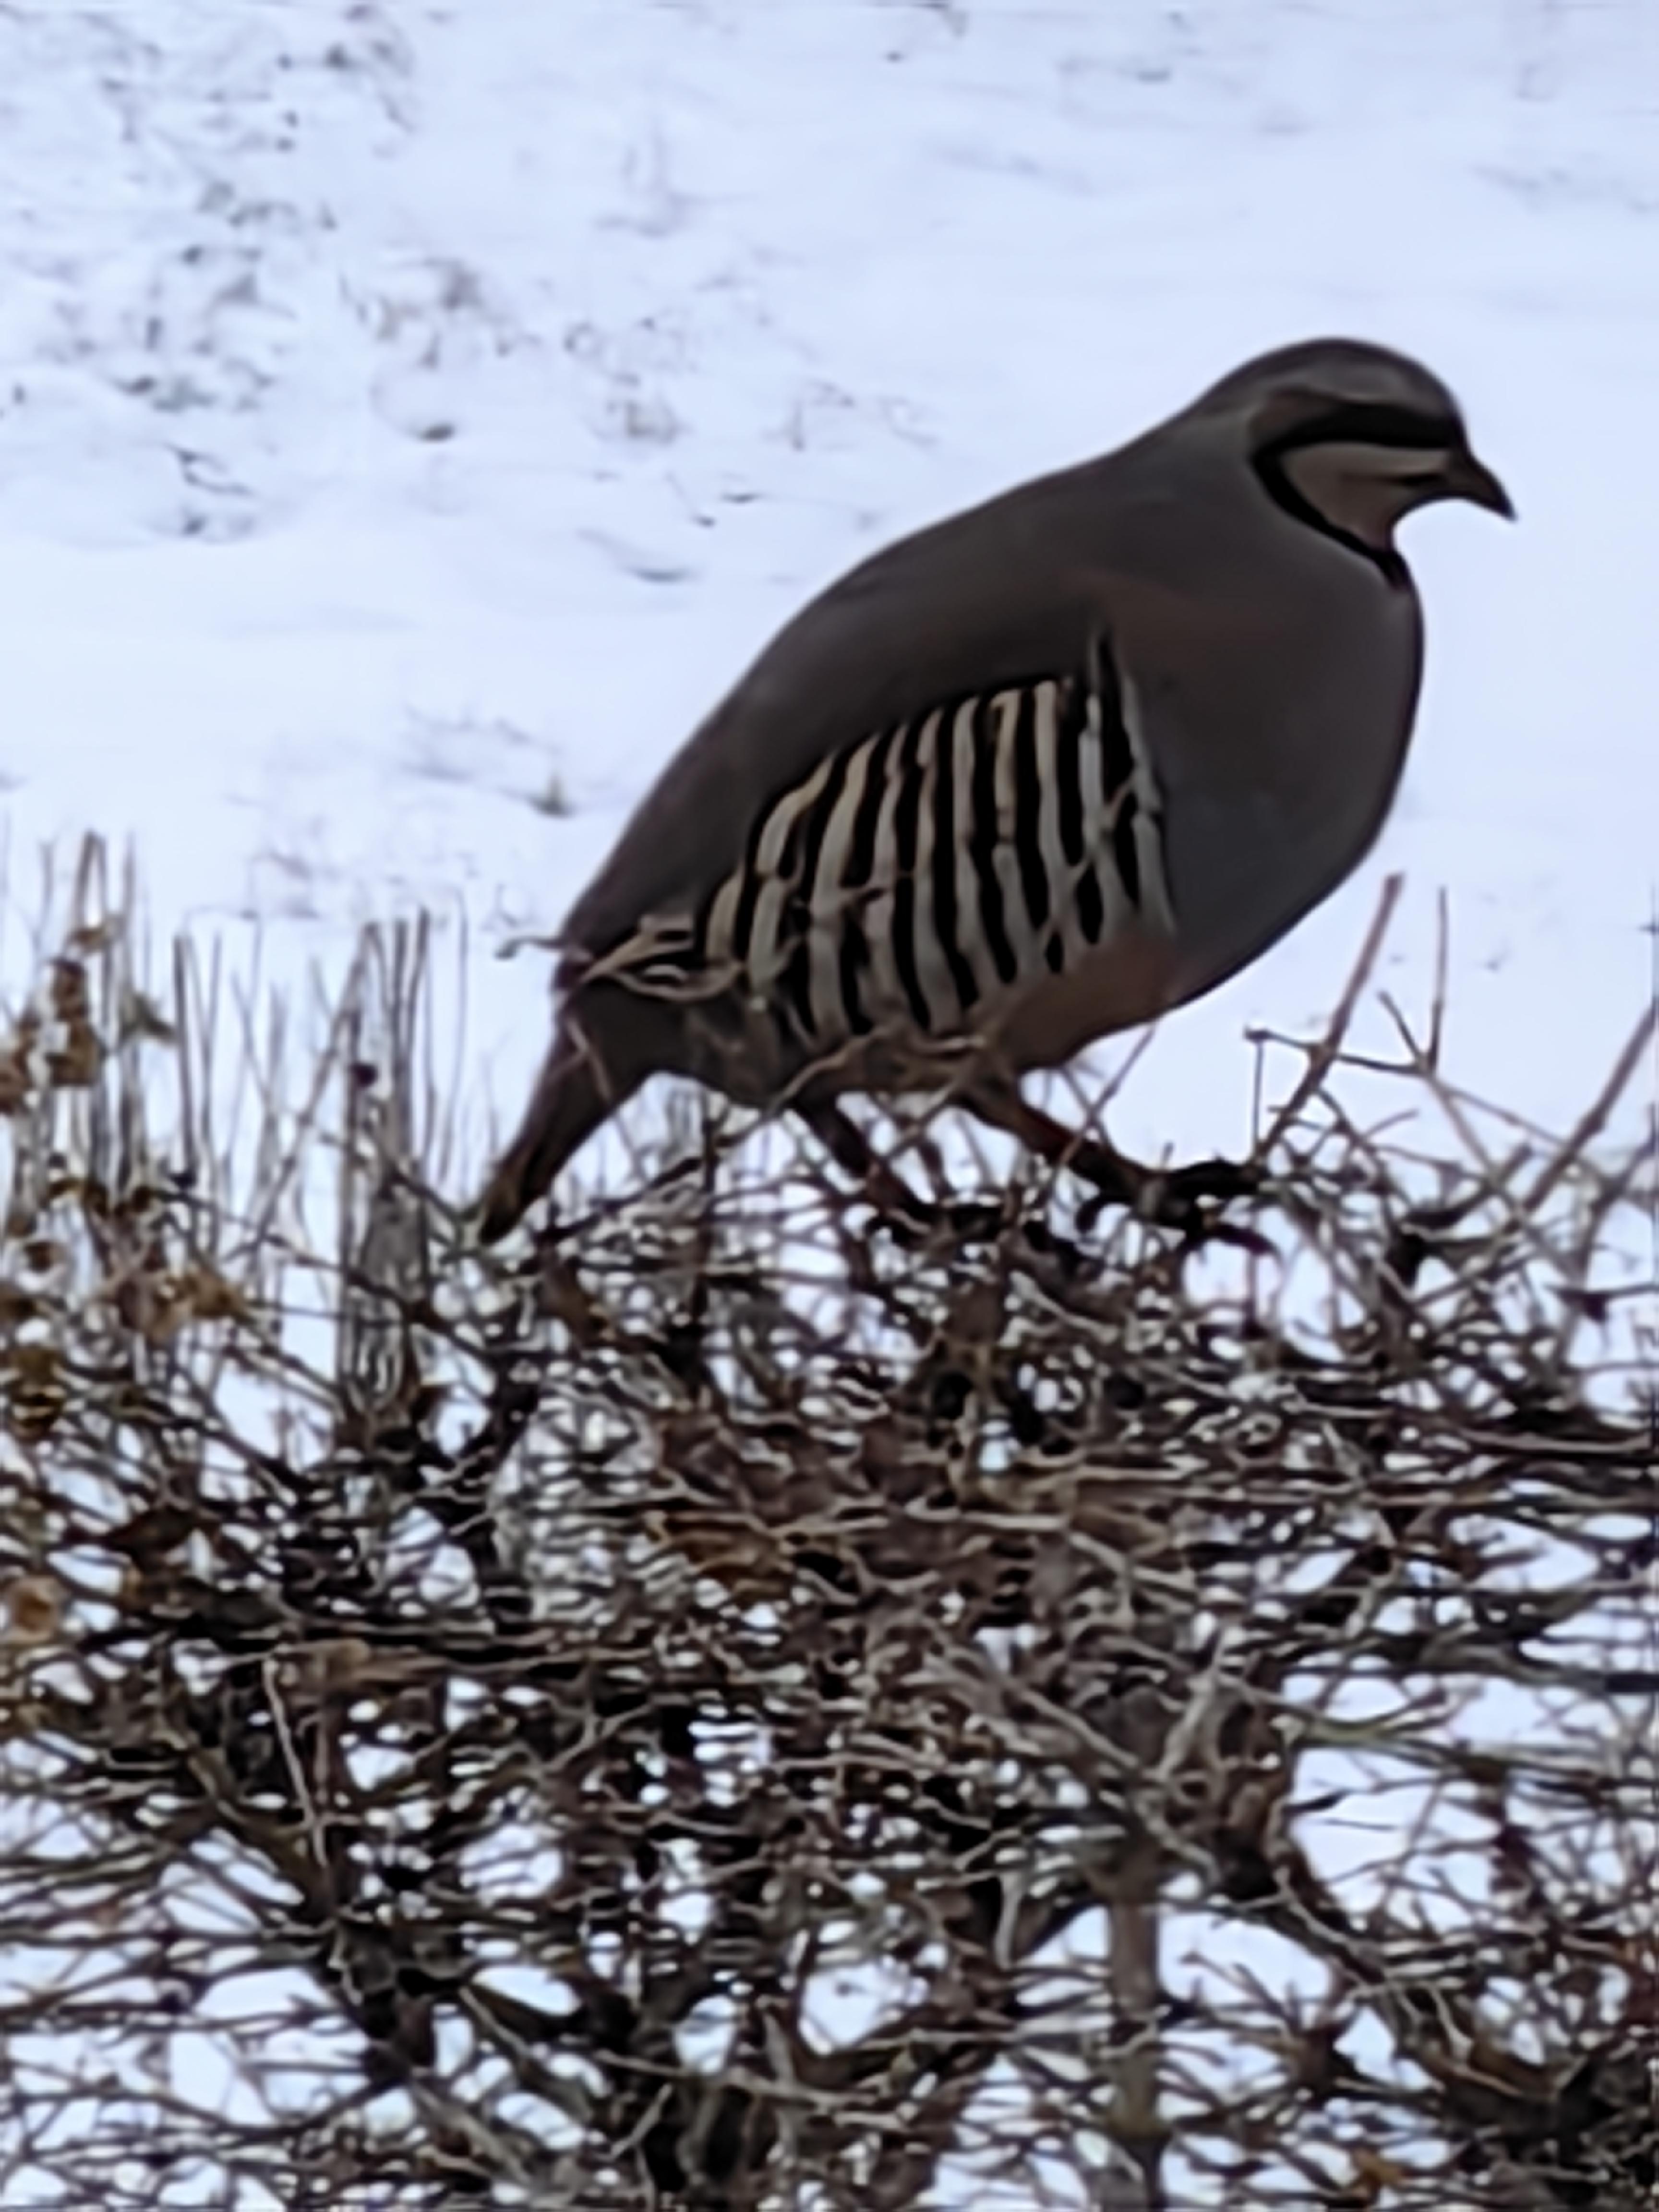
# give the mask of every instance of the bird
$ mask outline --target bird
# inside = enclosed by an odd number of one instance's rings
[[[566,919],[556,941],[555,1035],[524,1116],[474,1207],[482,1242],[505,1236],[581,1146],[653,1074],[689,1077],[743,1105],[799,1115],[846,1169],[884,1178],[844,1098],[945,1091],[980,1119],[1111,1188],[1116,1155],[1028,1103],[1020,1079],[1208,992],[1255,960],[1332,893],[1373,847],[1402,778],[1424,663],[1421,603],[1395,538],[1403,520],[1433,502],[1457,499],[1512,519],[1509,494],[1474,451],[1452,392],[1420,362],[1376,343],[1333,337],[1289,344],[1244,362],[1163,422],[1102,457],[1030,481],[889,544],[830,586],[787,623],[669,762]]]

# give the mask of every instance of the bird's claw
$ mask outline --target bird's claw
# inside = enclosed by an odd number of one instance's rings
[[[889,1217],[887,1224],[896,1242],[906,1249],[919,1250],[939,1245],[995,1243],[1008,1225],[1005,1208],[992,1202],[956,1201],[937,1206],[915,1199]]]
[[[1169,1170],[1150,1170],[1111,1155],[1107,1173],[1089,1175],[1097,1190],[1078,1210],[1078,1226],[1085,1232],[1093,1228],[1106,1207],[1117,1203],[1152,1225],[1174,1230],[1192,1243],[1221,1237],[1231,1241],[1233,1232],[1218,1221],[1218,1215],[1236,1200],[1255,1194],[1261,1184],[1261,1172],[1251,1164],[1215,1158]]]

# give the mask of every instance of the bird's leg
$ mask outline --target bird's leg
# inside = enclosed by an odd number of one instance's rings
[[[1070,1127],[1030,1104],[1012,1082],[977,1081],[963,1094],[962,1103],[981,1121],[1011,1135],[1052,1166],[1069,1169],[1096,1186],[1103,1202],[1134,1206],[1143,1194],[1150,1171],[1125,1158],[1107,1144]]]
[[[922,1203],[892,1168],[877,1157],[861,1130],[844,1109],[831,1102],[800,1102],[796,1109],[800,1117],[824,1145],[837,1165],[866,1188],[872,1200],[881,1211],[913,1212]]]
[[[969,1205],[938,1207],[920,1196],[890,1164],[877,1154],[855,1121],[833,1100],[798,1101],[794,1110],[825,1146],[838,1166],[861,1184],[873,1206],[906,1242],[943,1232],[958,1240],[997,1236],[1003,1224],[999,1208]]]
[[[1121,1204],[1148,1220],[1190,1231],[1204,1226],[1197,1205],[1205,1198],[1225,1202],[1255,1188],[1255,1177],[1248,1167],[1216,1158],[1165,1171],[1131,1160],[1103,1140],[1071,1127],[1029,1103],[1013,1081],[978,1081],[963,1093],[963,1103],[981,1121],[1012,1135],[1053,1166],[1068,1169],[1095,1186],[1097,1195],[1079,1216],[1081,1226],[1090,1227],[1104,1205]]]

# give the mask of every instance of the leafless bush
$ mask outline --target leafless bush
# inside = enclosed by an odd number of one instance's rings
[[[428,945],[417,928],[369,935],[323,1034],[251,1006],[187,951],[146,1000],[119,891],[94,850],[0,1062],[11,1163],[0,1297],[4,1645],[0,1645],[0,2191],[8,2206],[317,2207],[1294,2207],[1632,2212],[1656,2201],[1656,1530],[1651,1146],[1623,1140],[1650,1026],[1561,1143],[1456,1096],[1407,1037],[1392,1075],[1356,1070],[1334,1030],[1261,1137],[1262,1190],[1221,1242],[1110,1215],[1080,1231],[1064,1182],[986,1178],[1002,1225],[981,1241],[906,1249],[776,1130],[737,1148],[707,1130],[676,1163],[646,1162],[537,1249],[481,1261],[447,1198],[447,1101],[430,1073]]]

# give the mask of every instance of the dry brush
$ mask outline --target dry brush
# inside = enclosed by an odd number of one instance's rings
[[[1073,1188],[947,1151],[998,1218],[980,1237],[901,1242],[780,1129],[738,1141],[707,1117],[567,1209],[559,1236],[482,1258],[460,1218],[423,931],[370,933],[319,1028],[239,999],[222,969],[181,949],[163,987],[139,973],[131,893],[89,850],[0,1051],[9,1188],[0,1273],[0,2195],[22,2206],[751,2208],[1321,2207],[1334,2212],[1637,2212],[1659,2192],[1654,1224],[1650,1024],[1561,1140],[1460,1096],[1405,1026],[1390,1069],[1358,1068],[1337,1024],[1261,1129],[1258,1194],[1204,1237],[1109,1212],[1080,1225]]]

